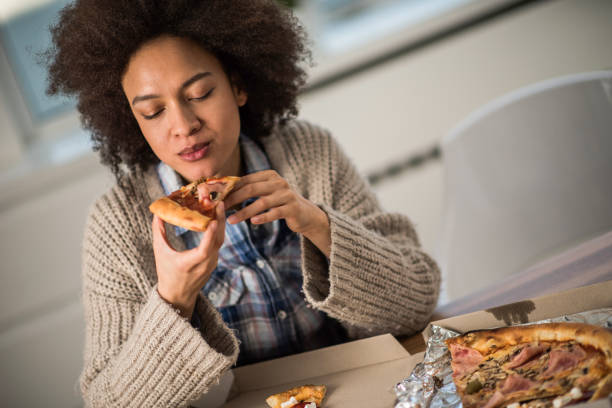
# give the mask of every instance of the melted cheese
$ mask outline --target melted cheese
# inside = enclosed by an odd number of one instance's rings
[[[294,405],[298,404],[299,403],[294,396],[290,396],[292,397],[288,400],[282,403],[281,404],[281,408],[290,408]]]

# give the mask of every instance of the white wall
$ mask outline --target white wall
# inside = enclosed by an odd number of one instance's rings
[[[79,298],[80,280],[80,243],[87,210],[93,198],[111,185],[109,177],[93,159],[89,158],[71,165],[72,173],[70,181],[55,181],[56,187],[30,196],[20,202],[4,202],[0,209],[0,233],[2,240],[0,247],[1,270],[0,301],[0,405],[15,407],[73,407],[81,405],[76,385],[81,366],[84,326]]]
[[[429,147],[470,111],[501,94],[536,81],[569,73],[612,67],[612,49],[609,45],[612,34],[612,0],[558,0],[539,3],[359,75],[301,98],[302,116],[332,130],[363,173],[382,167],[390,161]],[[1,273],[0,320],[0,391],[3,405],[14,407],[48,406],[67,407],[80,405],[75,386],[80,366],[82,339],[81,311],[78,302],[81,233],[88,204],[111,183],[108,174],[90,156],[69,166],[36,174],[44,180],[43,187],[20,201],[0,199]],[[415,222],[425,248],[435,252],[443,197],[443,183],[440,162],[433,162],[419,169],[383,183],[376,188],[384,207],[408,214]],[[12,187],[23,187],[28,179],[13,181]],[[6,114],[6,107],[0,106],[0,119]]]
[[[612,0],[558,0],[538,3],[412,54],[400,58],[303,98],[301,105],[302,116],[331,129],[363,172],[381,168],[394,159],[402,159],[411,152],[424,150],[435,143],[459,121],[472,111],[494,98],[517,88],[545,79],[571,73],[612,68],[612,23]],[[377,188],[382,201],[388,209],[404,212],[414,219],[426,250],[435,251],[443,196],[441,165],[437,162],[384,184]]]

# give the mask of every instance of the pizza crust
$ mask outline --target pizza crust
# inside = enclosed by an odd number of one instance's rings
[[[269,396],[266,401],[270,408],[281,408],[281,404],[287,401],[293,396],[298,402],[314,402],[319,408],[326,392],[326,385],[302,385],[304,386],[295,387],[287,391]]]
[[[606,358],[607,365],[612,369],[612,333],[602,327],[579,323],[545,323],[540,324],[521,326],[513,326],[490,330],[474,331],[458,337],[452,338],[447,341],[448,346],[453,343],[463,345],[474,349],[485,355],[493,350],[522,343],[553,341],[560,342],[574,340],[579,343],[593,347],[603,352]]]
[[[612,373],[600,381],[594,394],[591,400],[594,400],[606,397],[611,394],[612,394]]]
[[[162,197],[151,204],[149,210],[160,217],[165,222],[194,231],[205,231],[212,218],[209,217],[197,211],[189,209],[180,205],[167,197]]]

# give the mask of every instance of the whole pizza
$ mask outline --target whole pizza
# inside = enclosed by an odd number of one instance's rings
[[[612,393],[612,332],[602,327],[579,323],[548,323],[469,332],[463,335],[445,340],[451,354],[453,379],[464,408],[525,407],[554,408],[602,398]]]

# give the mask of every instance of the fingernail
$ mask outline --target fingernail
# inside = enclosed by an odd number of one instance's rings
[[[237,217],[233,215],[232,215],[228,217],[227,220],[228,223],[233,224],[237,221],[236,220]]]

